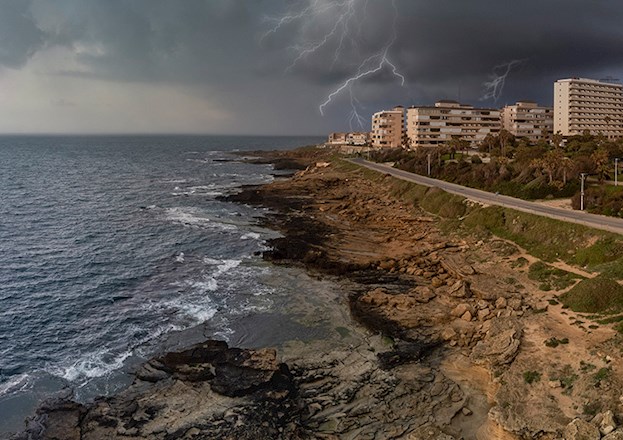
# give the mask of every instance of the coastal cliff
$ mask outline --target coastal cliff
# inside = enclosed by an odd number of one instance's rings
[[[334,306],[346,308],[360,325],[336,328],[335,338],[347,340],[349,344],[291,343],[278,350],[240,350],[212,340],[180,352],[165,354],[138,369],[134,384],[120,395],[83,406],[67,400],[46,403],[17,438],[68,439],[252,439],[362,438],[375,439],[461,439],[538,438],[543,439],[622,438],[616,422],[621,418],[618,335],[607,326],[588,326],[584,318],[562,307],[556,295],[570,285],[546,288],[527,269],[540,260],[516,244],[480,230],[466,230],[458,223],[440,221],[439,210],[413,203],[395,179],[357,169],[337,159],[328,160],[329,152],[309,150],[277,154],[279,160],[308,166],[292,177],[259,187],[250,187],[229,198],[231,202],[263,205],[271,210],[261,223],[282,232],[282,237],[271,240],[263,258],[276,264],[300,265],[317,277],[328,277],[341,285],[344,301]],[[567,272],[577,275],[572,284],[592,274],[567,266]],[[416,192],[436,191],[410,188]]]

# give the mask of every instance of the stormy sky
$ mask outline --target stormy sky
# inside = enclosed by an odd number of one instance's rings
[[[373,112],[396,105],[430,104],[439,99],[453,99],[485,107],[496,107],[525,98],[551,106],[554,80],[567,77],[618,78],[623,75],[623,2],[609,0],[227,0],[0,0],[0,133],[203,133],[226,134],[317,134],[358,128],[358,120],[369,130],[369,117]]]

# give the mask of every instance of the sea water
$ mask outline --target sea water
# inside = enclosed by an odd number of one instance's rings
[[[0,146],[0,435],[23,426],[23,421],[41,400],[64,393],[84,402],[96,395],[114,393],[131,381],[130,368],[155,354],[170,335],[204,323],[211,336],[245,346],[277,343],[283,329],[269,331],[265,340],[253,339],[255,321],[274,312],[280,301],[309,284],[296,285],[299,274],[264,263],[258,255],[274,232],[258,227],[256,218],[265,214],[263,208],[238,205],[217,200],[245,185],[266,183],[274,179],[272,166],[243,163],[232,152],[265,149],[280,149],[318,143],[319,138],[170,136],[2,136]],[[234,333],[245,327],[242,336]]]

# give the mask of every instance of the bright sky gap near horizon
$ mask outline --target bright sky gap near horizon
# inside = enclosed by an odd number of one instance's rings
[[[555,79],[578,76],[598,79],[623,77],[620,43],[623,39],[623,3],[606,0],[590,2],[575,0],[482,0],[437,2],[422,0],[191,0],[180,2],[161,0],[0,0],[0,133],[107,133],[320,134],[347,129],[354,108],[367,125],[373,112],[396,105],[430,104],[439,99],[456,99],[466,103],[498,107],[524,98],[551,106]],[[492,95],[486,87],[507,71],[503,66],[513,63],[502,89]],[[321,112],[319,108],[335,90],[341,90]],[[359,75],[345,90],[339,88]]]

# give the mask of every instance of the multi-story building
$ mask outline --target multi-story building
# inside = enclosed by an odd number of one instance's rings
[[[549,107],[542,107],[532,101],[520,101],[513,105],[505,106],[502,110],[501,115],[503,128],[515,136],[526,138],[532,142],[536,142],[543,139],[547,139],[553,130],[553,109]]]
[[[388,111],[383,111],[375,113],[372,118],[372,129],[371,134],[372,146],[376,148],[394,148],[402,146],[403,142],[404,122],[404,107],[398,106],[393,109]]]
[[[476,108],[470,105],[461,104],[455,101],[442,100],[437,102],[433,107],[410,107],[407,111],[407,134],[411,148],[426,147],[435,147],[449,143],[453,139],[467,140],[473,148],[489,134],[498,134],[501,128],[500,115],[500,110],[494,109]]]
[[[581,78],[560,79],[554,83],[554,132],[567,136],[582,134],[586,129],[592,134],[603,134],[610,138],[623,137],[623,85],[615,83]]]

